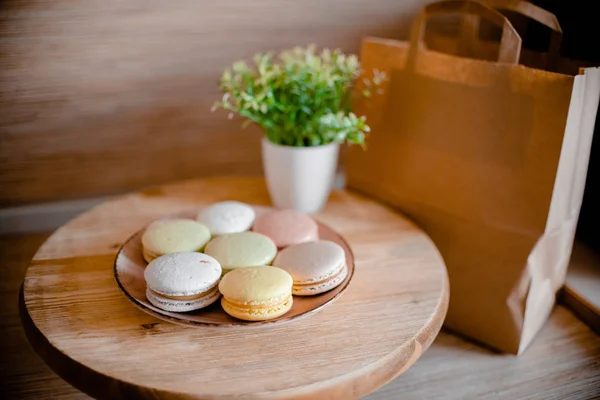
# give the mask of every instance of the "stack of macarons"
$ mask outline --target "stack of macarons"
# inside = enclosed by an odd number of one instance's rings
[[[162,219],[149,224],[142,236],[143,257],[149,263],[144,274],[147,286],[146,296],[149,302],[160,309],[173,312],[188,312],[201,309],[214,303],[222,296],[221,303],[223,310],[233,317],[250,321],[260,321],[280,317],[291,309],[293,302],[292,294],[298,296],[308,296],[323,293],[336,287],[343,282],[348,273],[344,250],[336,243],[319,239],[317,223],[309,216],[292,210],[279,210],[269,211],[257,216],[253,207],[237,201],[224,201],[209,206],[198,214],[196,220],[183,218]]]

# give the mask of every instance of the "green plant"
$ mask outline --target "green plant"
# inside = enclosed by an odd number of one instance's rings
[[[370,129],[364,116],[358,117],[350,111],[350,107],[353,83],[359,75],[359,65],[357,57],[353,55],[346,56],[339,50],[331,51],[325,48],[317,55],[314,46],[283,51],[275,60],[272,53],[254,55],[254,64],[251,68],[243,61],[237,61],[221,75],[220,86],[224,94],[222,100],[214,104],[213,109],[222,108],[230,111],[230,118],[236,113],[247,119],[245,125],[254,122],[264,129],[269,140],[277,144],[292,146],[315,146],[327,144],[336,141],[364,144],[365,135]],[[373,88],[381,83],[385,76],[376,70],[372,80],[364,79],[365,89],[361,93],[365,96],[370,96]]]

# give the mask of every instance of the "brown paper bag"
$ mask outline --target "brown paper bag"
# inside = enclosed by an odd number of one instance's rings
[[[519,63],[526,66],[542,69],[553,72],[574,75],[578,74],[579,68],[593,66],[588,62],[561,57],[560,52],[562,37],[562,29],[555,15],[527,1],[515,0],[478,0],[486,5],[499,11],[510,11],[514,15],[533,20],[548,28],[550,32],[550,39],[547,53],[523,48],[520,54]],[[426,35],[425,42],[428,49],[468,57],[474,57],[487,60],[495,60],[500,43],[480,38],[480,19],[474,15],[464,15],[460,20],[457,35],[435,33]],[[442,30],[450,31],[456,31],[457,27],[451,23]],[[490,36],[490,32],[484,30],[482,34]]]
[[[450,281],[451,297],[446,326],[503,351],[519,353],[530,343],[552,309],[556,292],[563,283],[581,203],[600,88],[600,69],[587,69],[579,76],[564,75],[518,65],[521,40],[508,20],[497,12],[479,3],[468,1],[447,1],[427,5],[415,21],[409,43],[392,40],[369,38],[363,40],[361,51],[363,69],[367,75],[375,68],[387,73],[389,78],[382,88],[384,94],[356,104],[357,113],[366,115],[373,131],[367,140],[367,150],[350,149],[347,159],[348,186],[378,198],[402,210],[426,231],[437,245],[447,265]],[[424,49],[423,32],[429,16],[450,13],[471,14],[491,21],[503,29],[496,62],[460,57]]]

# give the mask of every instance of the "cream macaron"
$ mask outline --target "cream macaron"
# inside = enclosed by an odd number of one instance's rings
[[[274,241],[278,248],[283,248],[292,245],[305,242],[313,241],[318,239],[318,225],[310,216],[290,209],[276,210],[265,213],[256,218],[252,231],[260,233],[269,237]]]
[[[223,296],[221,304],[225,312],[236,318],[249,321],[259,321],[272,319],[282,316],[290,310],[293,304],[292,291],[293,280],[290,274],[281,269],[273,267],[254,267],[234,270],[223,277],[219,285],[219,290]]]
[[[149,263],[144,272],[147,287],[146,296],[149,302],[161,310],[176,312],[187,312],[203,308],[213,303],[219,299],[220,295],[218,288],[221,275],[221,268],[218,262],[213,258],[204,254],[195,252],[181,252],[164,255],[155,259]]]
[[[219,261],[224,273],[228,272],[235,269],[270,265],[277,254],[277,248],[271,239],[261,234],[253,232],[241,232],[232,234],[217,236],[210,241],[205,248],[204,252]]]
[[[202,223],[208,227],[212,235],[221,235],[241,232],[249,230],[251,228],[255,218],[255,211],[251,206],[237,201],[222,201],[214,204],[206,208],[199,213],[197,217],[198,221]]]
[[[201,251],[211,238],[209,229],[204,225],[192,219],[176,218],[163,219],[152,222],[145,230],[142,237],[143,255],[144,259],[149,262],[156,258],[165,254],[180,252],[188,252]]]
[[[304,296],[315,295],[331,290],[339,285],[346,279],[348,272],[344,249],[335,242],[323,240],[303,243],[288,247],[280,251],[272,265],[287,271],[293,277],[293,295]]]

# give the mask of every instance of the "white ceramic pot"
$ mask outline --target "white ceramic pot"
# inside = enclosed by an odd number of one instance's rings
[[[274,144],[264,137],[262,143],[262,153],[263,165],[269,192],[274,206],[278,208],[288,208],[307,213],[315,213],[322,209],[328,200],[336,171],[339,149],[339,143],[336,142],[321,146],[307,147],[296,147]]]

